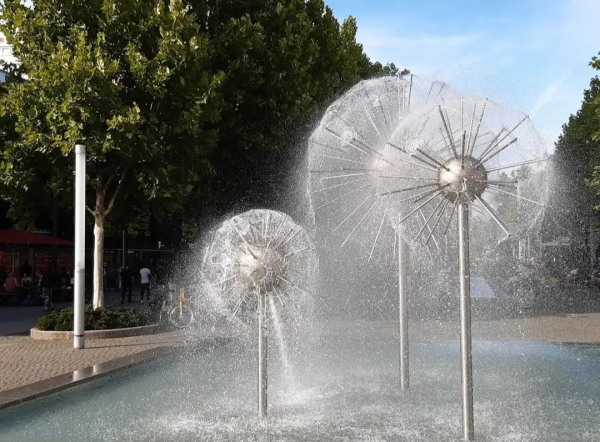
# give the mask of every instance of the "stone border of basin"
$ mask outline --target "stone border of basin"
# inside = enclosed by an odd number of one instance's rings
[[[124,356],[71,372],[63,374],[5,391],[0,391],[0,411],[42,397],[65,390],[74,386],[82,384],[107,376],[114,374],[122,370],[134,367],[146,362],[171,355],[183,350],[187,347],[183,345],[173,347],[163,346],[130,355]],[[233,337],[206,337],[199,340],[195,345],[217,348],[227,344],[232,341]]]
[[[160,324],[151,324],[153,325],[117,329],[97,330],[85,331],[85,339],[100,339],[121,338],[153,334],[166,330],[164,326]],[[42,331],[35,327],[30,330],[30,338],[37,340],[73,340],[73,331]]]

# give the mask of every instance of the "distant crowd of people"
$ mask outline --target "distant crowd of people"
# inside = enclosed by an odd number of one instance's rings
[[[27,259],[25,259],[17,274],[15,271],[7,271],[5,265],[0,264],[0,281],[2,285],[1,290],[5,293],[14,293],[23,295],[22,305],[30,305],[42,302],[47,310],[53,309],[53,301],[72,300],[74,281],[72,275],[64,268],[58,273],[52,268],[45,271],[41,269],[33,270]],[[126,297],[128,302],[132,302],[132,296],[134,292],[134,286],[139,286],[140,303],[150,302],[151,296],[151,284],[160,282],[160,276],[163,272],[151,270],[148,264],[133,266],[116,267],[113,263],[106,263],[104,271],[104,290],[121,290],[121,304],[124,304]],[[91,272],[86,275],[86,286],[92,288],[92,278],[91,269],[87,270]]]
[[[5,293],[22,293],[24,296],[23,305],[32,305],[38,296],[43,302],[45,309],[48,310],[53,308],[53,299],[71,299],[73,282],[70,275],[64,267],[60,272],[56,272],[51,268],[45,272],[43,269],[37,269],[34,273],[32,268],[27,259],[26,259],[20,269],[18,275],[13,271],[6,271],[5,265],[0,265],[0,281],[4,281],[2,289]]]

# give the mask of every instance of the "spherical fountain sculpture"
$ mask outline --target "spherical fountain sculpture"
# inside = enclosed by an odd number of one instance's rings
[[[267,416],[267,387],[268,329],[269,311],[279,319],[277,308],[283,309],[282,317],[292,322],[302,320],[312,306],[312,282],[316,273],[317,264],[312,241],[301,226],[296,225],[288,215],[273,210],[250,210],[226,220],[216,232],[204,258],[203,273],[222,304],[233,316],[252,324],[255,317],[258,334],[258,412],[261,417]]]
[[[309,140],[310,192],[317,226],[326,225],[333,233],[341,238],[341,248],[353,242],[358,244],[368,262],[398,260],[399,290],[400,370],[399,374],[401,389],[409,388],[409,371],[407,277],[407,261],[408,249],[413,246],[411,239],[394,227],[392,222],[393,213],[380,191],[392,180],[411,180],[422,175],[421,163],[409,157],[401,158],[404,168],[400,174],[389,173],[391,164],[382,154],[399,124],[411,113],[411,109],[427,104],[436,104],[459,97],[458,93],[443,82],[431,82],[421,77],[412,75],[403,75],[395,77],[386,77],[360,82],[330,107]],[[439,245],[435,236],[432,241],[439,250]],[[431,260],[434,256],[426,256],[424,260]]]
[[[544,202],[520,195],[519,181],[505,173],[525,167],[536,167],[547,158],[544,145],[527,116],[486,99],[466,99],[456,94],[438,95],[430,102],[431,95],[410,107],[403,107],[404,100],[397,99],[397,106],[388,105],[387,110],[393,118],[386,117],[386,107],[381,104],[394,101],[384,87],[389,80],[374,80],[373,85],[380,84],[378,97],[369,99],[370,108],[355,98],[358,92],[350,93],[331,107],[311,139],[311,171],[313,175],[313,201],[317,202],[315,212],[337,203],[340,207],[330,210],[330,216],[342,216],[342,221],[332,229],[335,233],[345,224],[352,226],[342,246],[354,237],[367,237],[354,233],[361,228],[375,235],[369,258],[371,258],[387,216],[398,239],[400,310],[400,375],[402,388],[408,385],[408,350],[406,300],[403,261],[403,243],[415,244],[421,241],[427,246],[432,242],[439,249],[436,229],[447,235],[457,211],[460,291],[463,436],[467,441],[474,438],[472,382],[469,232],[469,212],[475,202],[498,226],[504,235],[510,235],[509,225],[500,217],[497,196],[510,197],[543,211]],[[372,117],[376,104],[385,124],[379,128]],[[381,223],[368,225],[376,208],[382,211]],[[330,194],[328,201],[319,202],[320,194]],[[354,89],[369,89],[362,82]],[[487,240],[494,237],[490,229]],[[398,84],[408,80],[399,77]],[[370,123],[373,130],[366,130]]]

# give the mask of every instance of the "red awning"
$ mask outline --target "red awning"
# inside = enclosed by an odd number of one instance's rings
[[[5,244],[14,245],[18,244],[39,245],[74,246],[72,242],[49,235],[30,232],[13,228],[11,229],[0,230],[0,244]]]

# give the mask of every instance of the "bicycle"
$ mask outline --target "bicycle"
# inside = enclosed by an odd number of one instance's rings
[[[191,326],[194,321],[194,317],[192,309],[187,305],[185,305],[186,302],[185,291],[182,287],[179,292],[178,301],[175,305],[170,305],[164,300],[160,310],[159,319],[160,324],[168,318],[169,322],[176,328],[185,328]]]

